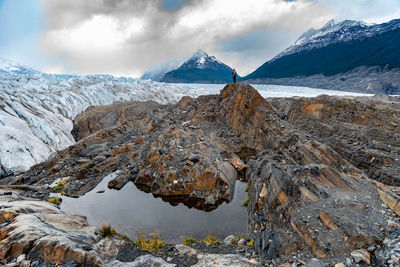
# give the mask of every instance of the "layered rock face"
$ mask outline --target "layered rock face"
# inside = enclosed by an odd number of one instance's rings
[[[396,185],[398,149],[397,108],[395,98],[351,99],[324,96],[312,99],[280,99],[271,101],[272,105],[258,94],[251,86],[243,84],[229,84],[217,95],[203,96],[196,99],[185,97],[175,106],[163,106],[153,103],[139,103],[133,102],[89,109],[75,120],[74,134],[79,141],[49,160],[34,167],[22,176],[11,178],[3,183],[30,184],[39,188],[52,183],[59,178],[67,177],[63,191],[68,196],[80,196],[95,187],[106,174],[119,170],[119,175],[109,183],[109,187],[119,189],[131,180],[140,188],[163,198],[174,204],[182,202],[189,206],[209,210],[215,208],[221,202],[231,200],[237,177],[242,177],[249,182],[249,227],[256,252],[270,259],[301,250],[310,249],[316,257],[340,257],[360,248],[375,246],[381,243],[390,231],[386,221],[394,215],[393,211],[381,212],[383,202],[400,215],[399,197],[381,182]]]
[[[324,144],[328,145],[353,165],[366,173],[368,177],[386,184],[400,186],[400,117],[399,98],[381,95],[374,97],[341,98],[325,96],[321,96],[314,98],[303,98],[271,99],[272,103],[291,125],[304,132],[308,133]]]
[[[28,259],[36,259],[40,258],[52,263],[61,264],[73,261],[82,266],[100,266],[102,262],[99,255],[96,251],[96,243],[99,239],[95,235],[95,229],[89,226],[85,217],[73,214],[66,214],[60,211],[59,208],[52,204],[34,199],[22,197],[17,193],[3,195],[4,191],[0,189],[0,259],[15,258],[22,254],[26,255]]]

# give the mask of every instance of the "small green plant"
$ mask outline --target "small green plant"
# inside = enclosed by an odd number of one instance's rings
[[[157,250],[166,246],[166,244],[161,238],[159,234],[154,232],[151,239],[147,238],[144,234],[140,233],[137,233],[137,239],[135,242],[135,246],[146,252],[152,252]]]
[[[206,243],[211,246],[214,247],[218,244],[218,240],[215,236],[211,235],[211,234],[210,232],[206,238],[201,241],[204,243]]]
[[[246,192],[250,191],[249,190],[249,186],[246,186],[245,191]]]
[[[100,227],[99,231],[102,237],[109,237],[117,234],[116,230],[115,229],[111,227],[111,225],[107,224],[109,225],[104,225]]]
[[[70,177],[66,177],[62,179],[57,182],[57,184],[61,186],[61,185],[64,186],[70,179]]]
[[[49,190],[50,193],[59,193],[64,189],[64,185],[56,185],[58,186],[51,187]]]
[[[250,199],[249,195],[247,198],[243,200],[243,206],[248,206]]]
[[[186,246],[196,243],[196,239],[191,237],[186,237],[183,242],[183,245],[188,245]]]
[[[61,204],[62,200],[61,198],[53,197],[49,197],[48,199],[47,197],[47,202],[54,204],[58,206]]]
[[[89,168],[89,165],[87,164],[85,164],[80,167],[84,168]]]
[[[246,245],[252,247],[254,244],[254,240],[253,240],[246,242]]]
[[[148,186],[152,185],[151,184],[151,182],[149,181],[145,184]]]

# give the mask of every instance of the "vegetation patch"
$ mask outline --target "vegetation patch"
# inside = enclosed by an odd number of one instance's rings
[[[60,186],[64,186],[70,179],[70,177],[65,177],[67,178],[64,178],[58,181],[57,184]]]
[[[61,198],[53,197],[49,197],[48,199],[47,197],[47,202],[54,204],[58,206],[61,204],[62,200]]]
[[[115,229],[111,227],[111,225],[107,224],[109,225],[102,225],[104,226],[100,227],[99,232],[101,236],[105,238],[105,237],[109,237],[117,234],[116,230]]]
[[[250,199],[249,195],[247,198],[243,200],[243,206],[248,206]]]
[[[191,237],[186,237],[183,242],[183,245],[188,245],[186,246],[196,243],[196,239]]]
[[[202,242],[207,244],[213,247],[217,246],[219,241],[218,240],[215,236],[211,235],[211,234],[210,232],[206,238],[202,240]]]
[[[51,187],[49,190],[50,193],[59,193],[64,189],[64,185],[56,185],[58,186]]]
[[[147,238],[144,234],[140,233],[137,234],[137,239],[135,242],[135,246],[146,252],[152,252],[157,250],[166,246],[166,243],[163,241],[158,233],[152,233],[152,238]]]
[[[250,191],[249,190],[249,186],[246,186],[245,191],[246,192]]]
[[[245,245],[253,247],[254,245],[254,240],[252,240],[245,243],[247,244]]]

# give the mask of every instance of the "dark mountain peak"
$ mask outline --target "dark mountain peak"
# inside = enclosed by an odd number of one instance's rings
[[[214,56],[210,56],[205,52],[203,50],[199,49],[177,69],[166,73],[162,81],[166,82],[170,82],[209,83],[223,83],[231,81],[231,74],[232,68],[225,64],[219,60]]]
[[[205,52],[203,50],[199,49],[196,53],[194,53],[192,57],[191,57],[183,63],[179,69],[203,69],[222,70],[231,70],[231,68],[217,59],[215,56],[210,56]]]
[[[286,49],[270,61],[265,63],[255,71],[246,77],[247,79],[283,78],[296,77],[308,77],[314,75],[321,75],[330,76],[347,73],[359,67],[386,66],[391,69],[400,67],[400,62],[399,58],[395,56],[400,49],[400,20],[398,19],[386,23],[378,24],[370,24],[360,21],[347,20],[337,23],[331,20],[320,29],[311,29],[302,34],[295,44]]]

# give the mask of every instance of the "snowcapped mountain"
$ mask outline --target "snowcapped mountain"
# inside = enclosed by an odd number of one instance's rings
[[[231,76],[232,68],[223,63],[213,56],[210,56],[202,50],[198,50],[195,54],[183,63],[180,67],[175,70],[166,73],[162,81],[167,82],[195,83],[223,83],[228,82],[232,80]]]
[[[330,21],[320,29],[311,29],[301,35],[295,44],[285,50],[250,74],[244,79],[301,77],[320,74],[328,76],[348,72],[358,67],[381,66],[389,66],[389,68],[400,67],[400,58],[396,56],[400,48],[400,19],[381,24],[367,24],[363,22],[347,20],[336,24],[334,21]]]
[[[184,61],[183,59],[175,59],[166,62],[158,66],[148,69],[141,77],[142,80],[146,80],[149,79],[153,81],[161,81],[165,75],[167,73],[178,68],[179,68]]]
[[[187,60],[181,65],[179,69],[201,69],[222,70],[227,70],[231,71],[232,69],[228,66],[220,61],[214,56],[210,56],[202,50],[198,50],[192,57]]]
[[[273,59],[277,59],[285,55],[286,55],[302,51],[303,50],[313,49],[325,46],[337,42],[344,42],[356,39],[364,38],[373,36],[375,34],[384,32],[384,31],[392,29],[393,24],[388,27],[382,27],[382,25],[371,24],[367,24],[361,21],[346,20],[336,24],[334,20],[330,20],[329,22],[324,25],[321,29],[317,30],[312,28],[307,31],[300,36],[293,46],[289,47]]]

